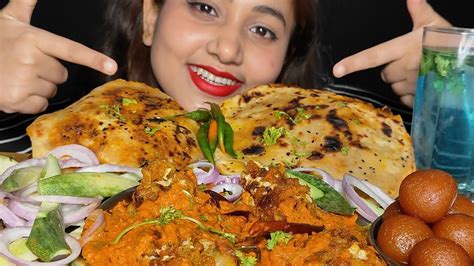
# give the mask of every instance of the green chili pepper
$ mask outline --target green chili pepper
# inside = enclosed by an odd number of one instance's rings
[[[226,153],[225,149],[224,140],[225,123],[225,119],[218,105],[214,103],[209,103],[211,107],[211,114],[216,121],[217,121],[218,131],[217,133],[219,146],[222,152]]]
[[[215,119],[211,119],[209,126],[208,135],[208,139],[211,152],[214,154],[217,147],[218,139],[217,132],[218,128],[217,126],[217,122]]]
[[[233,130],[231,126],[228,122],[225,122],[224,142],[225,149],[226,151],[231,157],[236,158],[237,158],[237,155],[233,148]]]
[[[213,164],[214,164],[213,152],[211,151],[209,142],[208,137],[208,133],[210,122],[206,122],[199,128],[197,134],[197,138],[198,144],[202,152],[207,159],[207,160]]]
[[[210,113],[209,110],[205,109],[198,109],[198,110],[190,112],[184,114],[185,117],[192,119],[199,122],[205,122],[209,121],[210,117]]]
[[[195,111],[170,116],[162,117],[162,119],[171,120],[176,118],[182,116],[192,119],[198,122],[206,122],[210,120],[211,115],[209,110],[202,108],[204,109],[199,109]]]

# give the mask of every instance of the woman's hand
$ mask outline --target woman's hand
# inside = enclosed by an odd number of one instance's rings
[[[450,23],[433,10],[431,6],[424,0],[407,0],[407,7],[413,23],[413,29],[411,32],[353,55],[343,59],[333,67],[333,73],[335,77],[340,77],[358,71],[383,65],[385,66],[381,73],[382,79],[387,83],[391,84],[394,92],[401,96],[401,101],[406,105],[411,107],[416,89],[417,78],[422,49],[422,39],[423,27],[428,26],[450,26]]]
[[[116,73],[117,65],[114,60],[83,45],[30,25],[31,16],[36,4],[36,0],[11,0],[0,12],[0,110],[9,113],[15,112],[28,113],[37,113],[45,110],[48,104],[48,99],[56,94],[57,85],[66,81],[68,74],[66,68],[60,63],[59,59],[87,66],[107,74]]]

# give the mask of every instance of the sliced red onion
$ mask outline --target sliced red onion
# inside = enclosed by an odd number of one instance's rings
[[[24,220],[19,217],[6,206],[2,203],[0,203],[0,218],[6,226],[11,227],[24,226],[25,224],[25,220]],[[0,236],[0,240],[1,242],[1,238]]]
[[[67,265],[74,260],[79,256],[81,251],[81,247],[78,241],[69,235],[65,235],[65,239],[67,243],[71,249],[71,254],[67,257],[63,259],[57,261],[49,262],[45,262],[29,261],[17,258],[10,252],[8,248],[9,244],[18,239],[24,237],[28,237],[31,231],[31,227],[12,227],[0,231],[0,253],[4,256],[11,262],[17,265],[37,265],[41,266],[42,265],[46,266],[53,265],[57,266],[60,265]]]
[[[217,185],[225,183],[240,184],[240,175],[236,174],[234,175],[218,175],[217,179],[215,180],[214,184]]]
[[[38,191],[38,187],[37,182],[34,182],[21,190],[17,191],[14,195],[20,197],[27,196],[32,194]]]
[[[376,186],[367,186],[368,182],[360,180],[353,176],[348,174],[345,174],[342,181],[342,187],[345,195],[348,201],[352,206],[356,208],[359,214],[370,222],[374,221],[378,218],[378,214],[358,195],[354,188],[355,187],[359,189],[365,193],[373,199],[384,209],[388,207],[394,200],[392,199],[381,190],[379,189],[374,190],[371,188]],[[386,201],[382,200],[383,197]]]
[[[77,172],[113,172],[118,173],[116,172],[125,173],[133,173],[141,177],[143,176],[140,168],[136,168],[127,166],[111,164],[103,164],[99,165],[95,165],[81,168],[76,171]]]
[[[292,169],[293,171],[302,172],[310,172],[310,173],[314,172],[321,176],[323,181],[330,185],[331,187],[335,188],[336,184],[336,179],[332,177],[329,173],[321,169],[317,168],[308,168],[303,167],[299,168]]]
[[[65,159],[59,160],[60,166],[62,169],[71,168],[80,168],[89,166],[91,164],[85,163],[74,158],[69,158]]]
[[[17,197],[16,199],[20,201],[31,202],[51,202],[56,203],[77,204],[83,204],[81,205],[91,204],[96,202],[100,200],[100,198],[90,198],[82,197],[64,196],[42,195],[35,194],[24,197]]]
[[[71,145],[60,146],[54,149],[47,154],[51,154],[57,158],[60,159],[63,157],[67,156],[78,160],[89,165],[95,165],[99,164],[99,161],[97,157],[93,151],[86,147],[78,144],[69,144]]]
[[[390,204],[394,202],[394,199],[393,199],[387,194],[378,187],[372,184],[367,181],[359,179],[351,175],[346,173],[343,179],[347,179],[349,182],[349,184],[353,183],[352,184],[375,200],[383,209],[386,209]]]
[[[83,208],[83,205],[75,204],[61,204],[61,210],[63,213],[66,212],[71,212],[77,210],[79,210],[82,206]]]
[[[219,174],[218,170],[215,167],[212,163],[205,161],[200,161],[189,165],[189,167],[191,167],[193,172],[196,176],[197,182],[197,184],[210,184],[215,182]],[[206,171],[201,168],[207,168],[210,170]]]
[[[9,176],[10,176],[13,171],[17,169],[24,168],[32,166],[44,166],[46,163],[46,158],[33,158],[21,162],[12,166],[11,166],[5,170],[3,174],[0,175],[0,184]]]
[[[335,180],[335,183],[333,188],[342,195],[344,194],[342,187],[342,181],[340,180]]]
[[[211,190],[218,193],[223,196],[229,201],[232,202],[239,198],[244,190],[240,184],[225,183],[214,186]]]
[[[78,210],[76,210],[69,212],[64,212],[63,214],[64,220],[64,224],[69,225],[67,224],[72,224],[83,220],[95,209],[99,206],[100,202],[101,201],[97,201],[97,202],[87,205],[83,207]]]
[[[93,213],[87,218],[90,219],[94,219],[94,221],[90,227],[84,232],[83,233],[80,240],[80,243],[82,247],[91,239],[94,234],[104,223],[105,222],[103,210],[101,209],[97,209],[93,211]]]
[[[28,221],[34,220],[38,211],[39,211],[39,206],[22,202],[20,202],[16,200],[10,200],[8,204],[8,208],[19,217],[20,217]]]

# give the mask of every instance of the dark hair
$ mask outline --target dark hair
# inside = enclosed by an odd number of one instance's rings
[[[143,82],[156,87],[160,87],[153,73],[150,61],[150,48],[142,43],[143,32],[142,1],[136,0],[121,0],[119,1],[107,1],[106,20],[106,25],[107,32],[104,36],[104,41],[102,47],[103,52],[116,60],[120,68],[114,76],[105,78],[109,80],[119,78]],[[294,0],[296,25],[289,44],[284,66],[276,82],[310,88],[321,86],[324,68],[321,58],[318,40],[319,32],[318,13],[318,0]],[[155,0],[158,7],[162,7],[166,0]]]

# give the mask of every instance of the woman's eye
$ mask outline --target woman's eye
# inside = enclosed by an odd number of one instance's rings
[[[277,38],[274,32],[273,32],[267,28],[262,26],[255,26],[250,29],[250,31],[259,35],[265,38],[273,40],[276,40]]]
[[[188,2],[191,7],[199,12],[205,13],[205,14],[213,16],[217,16],[217,12],[216,11],[211,5],[199,2]]]

